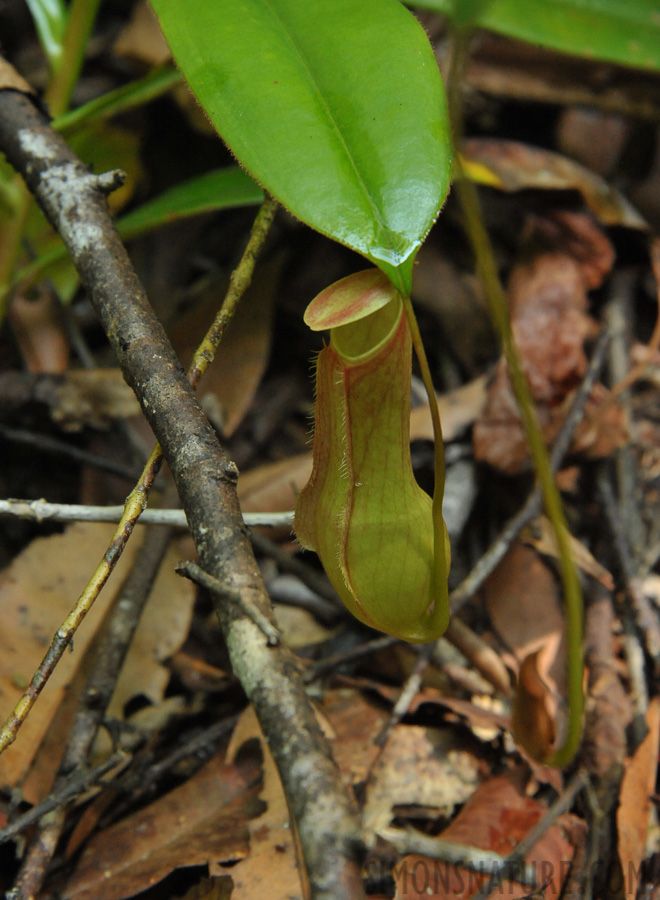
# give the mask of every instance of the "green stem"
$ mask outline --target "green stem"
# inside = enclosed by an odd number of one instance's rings
[[[25,225],[31,207],[32,197],[21,177],[16,176],[19,192],[19,198],[17,202],[11,219],[5,223],[0,236],[0,322],[4,321],[7,309],[7,304],[12,284],[12,273],[20,254]]]
[[[484,225],[478,194],[474,184],[459,174],[455,186],[463,213],[465,227],[472,246],[493,324],[499,336],[528,442],[537,478],[541,488],[545,509],[554,529],[559,549],[559,565],[565,600],[566,620],[568,723],[563,745],[544,762],[559,767],[569,763],[577,751],[582,736],[584,701],[583,690],[583,601],[578,573],[571,553],[570,536],[559,492],[556,485],[544,439],[531,394],[513,338],[505,293],[500,281],[490,241]],[[469,35],[464,31],[457,35],[450,76],[449,106],[456,148],[462,145],[462,123],[460,99],[460,80],[467,54]]]
[[[72,93],[81,71],[86,48],[101,0],[72,0],[68,16],[62,51],[61,62],[54,74],[46,94],[46,102],[53,117],[60,116],[68,109]]]
[[[434,559],[434,594],[437,605],[446,590],[447,568],[445,554],[445,529],[443,515],[443,502],[445,479],[444,447],[441,420],[429,365],[415,314],[409,296],[404,295],[403,300],[406,317],[411,334],[412,342],[419,365],[422,379],[428,398],[434,437],[434,488],[432,510]],[[446,618],[445,627],[448,623],[449,612],[448,607],[442,615]],[[441,614],[439,607],[436,613],[439,619]]]
[[[75,109],[60,116],[51,123],[53,128],[67,136],[83,127],[105,120],[127,110],[146,103],[162,95],[181,81],[181,75],[177,70],[169,66],[164,66],[153,70],[142,78],[131,82],[107,93]]]

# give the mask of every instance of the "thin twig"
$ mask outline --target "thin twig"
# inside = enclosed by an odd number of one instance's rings
[[[90,174],[26,96],[11,90],[0,91],[0,147],[14,167],[22,173],[45,213],[61,234],[99,316],[126,379],[135,392],[167,458],[204,569],[227,584],[230,590],[248,596],[269,618],[273,613],[242,521],[236,490],[237,470],[221,448],[146,297],[108,215],[106,204]],[[294,657],[284,646],[270,647],[259,628],[233,604],[215,605],[235,672],[253,705],[277,765],[291,811],[297,823],[314,900],[364,897],[360,869],[365,850],[351,797],[347,792],[303,686]]]
[[[455,615],[451,620],[443,639],[451,643],[488,682],[507,697],[511,692],[511,684],[508,671],[501,658],[489,644],[475,632],[465,624],[461,618]]]
[[[520,511],[508,521],[497,538],[466,577],[450,594],[451,613],[456,613],[481,587],[488,576],[492,573],[522,529],[540,513],[542,502],[540,486],[536,486]],[[609,342],[609,333],[603,332],[596,342],[586,374],[575,394],[569,411],[553,447],[550,460],[553,474],[558,472],[569,449],[576,429],[582,418],[585,406],[602,367]]]
[[[344,651],[334,654],[316,662],[306,669],[303,676],[304,683],[308,684],[342,666],[384,649],[388,649],[398,643],[399,639],[389,636],[382,636],[363,643]]]
[[[0,753],[15,740],[19,730],[73,637],[110,576],[140,516],[145,510],[149,493],[162,464],[163,454],[158,442],[154,447],[138,482],[128,497],[109,547],[72,611],[54,636],[47,654],[34,674],[28,687],[0,731]],[[257,215],[248,245],[238,268],[244,267],[248,270],[241,275],[240,282],[244,290],[250,282],[258,249],[262,244],[277,207],[268,197]],[[195,388],[213,358],[214,345],[207,335],[194,355],[190,370],[191,386]],[[88,172],[80,176],[82,183],[80,190],[85,193],[106,193],[109,186],[101,177],[92,176]],[[50,197],[50,189],[48,181],[42,188],[52,207],[49,212],[62,228],[71,223],[62,222],[59,204],[66,201],[57,193],[61,190],[58,182],[54,197]],[[81,254],[78,236],[74,234],[69,251]],[[218,341],[222,331],[216,326],[222,315],[222,308],[209,332],[217,335]],[[235,287],[229,305],[235,310],[237,299]],[[233,478],[235,466],[227,462]]]
[[[128,758],[124,751],[119,751],[92,769],[74,773],[46,798],[26,812],[19,816],[0,830],[0,845],[26,830],[30,826],[41,819],[45,814],[68,803],[73,799],[87,793],[105,774],[121,764],[127,762]]]
[[[256,550],[263,555],[273,559],[281,570],[294,575],[304,584],[317,595],[329,601],[336,607],[343,607],[336,592],[325,575],[316,571],[310,566],[283,550],[273,541],[258,532],[251,532],[250,539]],[[286,513],[292,517],[286,524],[293,524],[293,513]],[[252,524],[246,520],[246,524]]]
[[[0,436],[3,440],[27,446],[50,455],[63,457],[84,465],[88,465],[95,468],[134,482],[139,470],[118,460],[110,459],[74,446],[45,434],[0,425]]]
[[[425,672],[430,662],[435,644],[431,642],[421,647],[418,652],[417,658],[412,670],[401,689],[393,707],[389,718],[373,742],[381,749],[370,767],[372,771],[381,756],[386,743],[394,730],[407,713],[414,698],[420,689]]]
[[[199,565],[192,561],[186,561],[178,565],[176,569],[177,573],[184,576],[200,586],[209,593],[217,597],[220,602],[229,602],[235,604],[260,628],[270,645],[277,645],[281,639],[279,631],[260,610],[239,593],[234,593],[227,590],[226,584],[202,569]]]
[[[402,829],[390,827],[379,831],[378,835],[396,848],[401,855],[418,854],[481,874],[488,873],[490,877],[503,876],[509,869],[508,859],[495,852],[473,847],[424,834],[411,828]],[[523,884],[533,887],[537,886],[537,874],[534,866],[522,864],[516,868],[516,880]]]
[[[605,470],[601,469],[598,478],[598,488],[602,504],[613,539],[614,549],[618,558],[626,588],[626,592],[631,602],[635,620],[644,637],[647,649],[657,674],[660,670],[660,626],[657,615],[643,589],[642,584],[635,570],[635,565],[626,536],[621,527],[619,506],[614,496],[612,486]],[[634,649],[629,643],[628,648],[632,650],[632,656],[629,660],[630,676],[635,679],[635,693],[642,706],[639,711],[644,712],[648,699],[645,676],[639,670]]]
[[[0,515],[10,515],[38,522],[50,521],[65,522],[75,521],[116,523],[120,520],[126,508],[121,506],[101,506],[51,503],[45,500],[28,500],[9,498],[0,501]],[[139,524],[164,526],[180,529],[188,529],[188,523],[184,509],[144,509],[140,517]],[[276,513],[243,513],[243,520],[247,526],[277,527],[292,526],[294,512],[278,512]]]

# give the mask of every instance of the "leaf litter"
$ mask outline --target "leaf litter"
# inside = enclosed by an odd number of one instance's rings
[[[351,658],[374,635],[341,617],[329,628],[308,609],[279,606],[278,617],[303,669],[332,655],[337,667],[310,685],[322,726],[361,812],[369,853],[364,875],[370,897],[472,896],[485,877],[418,852],[401,850],[402,835],[446,840],[506,856],[564,791],[564,777],[536,763],[562,734],[564,707],[564,615],[554,565],[555,550],[543,519],[536,519],[463,611],[466,622],[503,662],[516,691],[461,677],[473,664],[462,655],[438,654],[384,745],[381,739],[403,686],[418,665],[417,653],[401,646]],[[93,761],[106,759],[118,743],[128,755],[124,770],[78,798],[42,896],[128,898],[150,888],[150,897],[197,897],[305,896],[292,824],[270,754],[234,680],[206,599],[173,574],[177,550],[172,550],[122,674]],[[642,670],[651,701],[641,713],[631,694],[632,657],[619,569],[591,484],[595,465],[621,464],[622,448],[631,448],[639,466],[636,499],[647,525],[646,560],[657,545],[658,383],[656,357],[631,388],[632,397],[611,397],[612,377],[606,370],[593,387],[560,477],[575,533],[573,551],[586,579],[587,732],[578,762],[588,770],[606,822],[600,825],[583,801],[551,825],[526,859],[537,868],[542,896],[558,896],[591,845],[602,884],[618,868],[639,873],[638,884],[648,890],[650,865],[659,855],[656,817],[658,740],[657,684]],[[657,314],[656,289],[648,273],[647,234],[660,220],[651,192],[645,195],[644,218],[599,174],[536,142],[530,126],[522,140],[469,139],[464,154],[467,170],[485,183],[486,210],[507,284],[514,330],[548,443],[554,442],[585,372],[617,271],[631,270],[629,366],[646,361],[645,346]],[[299,387],[313,351],[298,322],[313,293],[352,267],[345,254],[281,215],[275,255],[265,265],[254,293],[227,334],[225,354],[203,391],[240,464],[239,492],[244,511],[290,510],[309,476],[311,458],[306,449],[311,392]],[[492,341],[480,291],[456,234],[453,198],[420,255],[414,287],[436,376],[451,472],[453,452],[477,472],[478,500],[455,546],[453,579],[466,574],[529,489],[529,459],[507,376]],[[76,525],[48,538],[8,528],[0,549],[7,564],[0,596],[1,706],[8,712],[103,549],[102,527]],[[177,343],[193,345],[195,325],[190,296],[209,297],[209,317],[251,220],[251,214],[194,221],[156,234],[131,248]],[[113,589],[111,581],[12,748],[0,760],[0,819],[6,820],[48,796]],[[171,148],[147,116],[139,124],[161,151],[139,164],[136,143],[116,132],[113,147],[133,172],[130,189],[155,193],[200,171],[188,141],[207,159],[198,119],[163,106]],[[134,413],[135,403],[115,375],[70,369],[63,377],[76,396],[42,428],[84,444]],[[25,366],[61,368],[70,349],[59,326],[47,333],[26,319],[26,343],[17,349]],[[419,452],[416,475],[430,483],[424,446],[432,437],[428,408],[423,403],[411,413],[411,438]],[[9,456],[1,478],[7,496],[32,479],[43,458]],[[138,17],[131,46],[129,29],[119,65],[143,73],[140,43],[155,36],[149,17]],[[187,740],[240,714],[231,740],[186,753]],[[477,126],[520,109],[494,93],[471,111]],[[530,886],[503,880],[499,888],[514,897],[529,896]],[[560,141],[568,148],[580,122],[565,116]],[[109,496],[115,488],[87,469],[83,478]],[[645,592],[657,597],[657,585],[640,562]],[[34,430],[35,416],[28,406],[14,418]],[[299,550],[285,531],[274,536],[291,555]],[[88,331],[83,299],[77,296],[73,308]],[[282,384],[290,385],[290,403],[274,403]],[[76,284],[61,272],[62,293],[72,295]],[[646,726],[638,741],[627,739],[637,720]],[[635,197],[646,178],[629,177]],[[0,887],[10,888],[2,857]],[[185,153],[175,141],[185,127]],[[280,566],[259,554],[263,568]],[[582,162],[591,157],[582,137]]]

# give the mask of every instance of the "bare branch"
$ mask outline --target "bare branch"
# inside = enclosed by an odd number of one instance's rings
[[[10,89],[0,93],[0,147],[12,165],[21,173],[47,216],[61,235],[98,314],[127,381],[133,389],[169,463],[204,569],[222,582],[229,593],[243,595],[271,621],[272,613],[242,520],[236,492],[237,469],[223,451],[195,399],[184,372],[146,298],[124,248],[115,232],[97,181],[50,126],[28,97]],[[256,710],[262,728],[277,763],[293,816],[297,823],[314,898],[362,897],[359,864],[363,849],[354,810],[303,687],[294,656],[280,645],[271,647],[259,628],[233,604],[215,604],[235,671]]]

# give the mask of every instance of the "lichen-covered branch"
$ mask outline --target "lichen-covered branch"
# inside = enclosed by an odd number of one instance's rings
[[[152,310],[109,217],[103,191],[111,186],[84,167],[27,96],[15,90],[0,91],[0,147],[11,164],[22,174],[41,207],[63,239],[106,332],[128,384],[133,388],[170,466],[204,569],[225,585],[228,594],[240,594],[267,617],[273,616],[242,520],[236,492],[237,468],[227,457],[197,403],[184,372]],[[362,844],[352,805],[303,687],[295,659],[283,646],[270,647],[261,630],[234,604],[216,604],[235,672],[252,702],[277,763],[292,813],[297,823],[314,898],[358,897],[362,895],[359,866]]]

